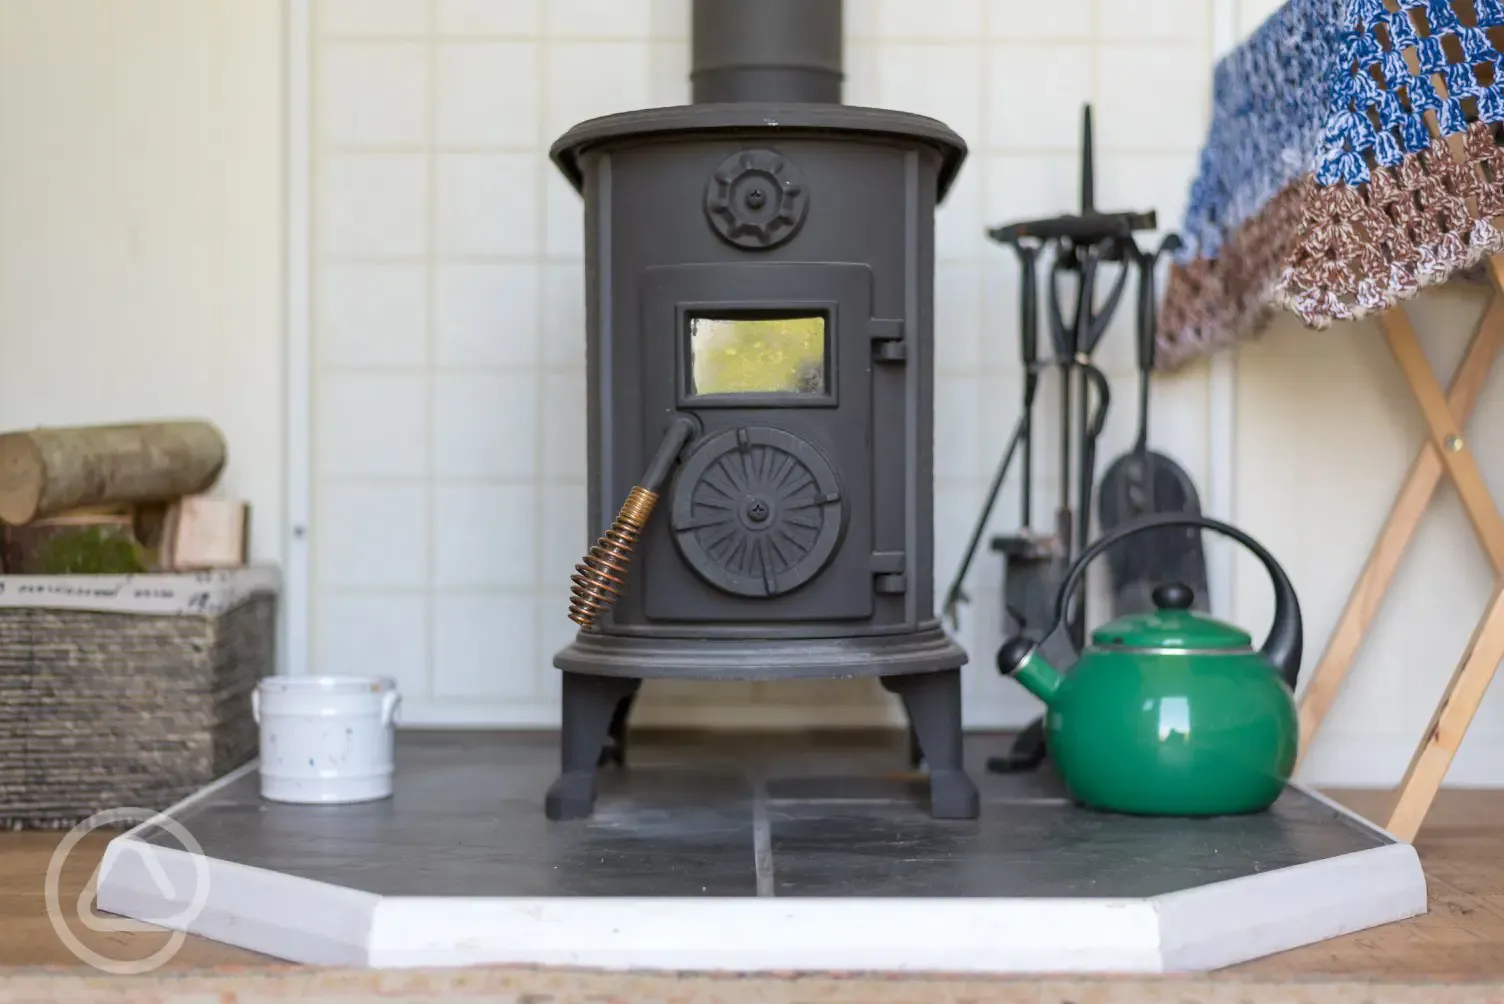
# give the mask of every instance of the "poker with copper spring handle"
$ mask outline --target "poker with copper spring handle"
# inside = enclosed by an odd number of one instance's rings
[[[660,488],[685,447],[700,430],[699,422],[689,415],[680,415],[670,426],[663,441],[639,484],[632,489],[611,525],[577,565],[571,579],[570,620],[585,629],[591,628],[603,613],[617,601],[625,587],[628,571],[634,550],[656,505]]]

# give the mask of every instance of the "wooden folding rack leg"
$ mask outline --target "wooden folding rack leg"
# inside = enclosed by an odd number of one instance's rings
[[[1386,828],[1402,840],[1413,841],[1504,653],[1504,518],[1491,496],[1462,433],[1504,341],[1504,256],[1494,256],[1489,264],[1497,288],[1447,392],[1442,391],[1404,310],[1396,306],[1377,320],[1425,419],[1429,436],[1415,459],[1321,659],[1303,692],[1300,703],[1301,750],[1304,755],[1334,700],[1370,624],[1443,474],[1451,480],[1495,574],[1495,589],[1404,776]]]

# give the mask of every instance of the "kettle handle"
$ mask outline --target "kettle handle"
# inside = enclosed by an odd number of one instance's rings
[[[1067,622],[1079,583],[1091,561],[1129,536],[1155,529],[1181,526],[1209,529],[1236,540],[1256,556],[1263,565],[1273,584],[1275,603],[1273,621],[1260,650],[1265,659],[1273,665],[1293,693],[1298,679],[1303,653],[1303,625],[1298,597],[1285,571],[1267,550],[1242,530],[1220,521],[1201,516],[1169,514],[1144,517],[1124,524],[1090,544],[1079,556],[1069,570],[1057,593],[1055,630],[1060,630]]]

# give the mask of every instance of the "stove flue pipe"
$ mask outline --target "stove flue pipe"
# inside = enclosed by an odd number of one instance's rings
[[[694,0],[692,11],[692,67],[690,75],[693,103],[842,103],[843,67],[843,33],[842,0]]]

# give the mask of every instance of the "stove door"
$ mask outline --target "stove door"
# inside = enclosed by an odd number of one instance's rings
[[[651,268],[644,273],[642,290],[644,453],[650,455],[676,413],[692,412],[704,426],[664,489],[659,516],[641,548],[644,616],[653,621],[735,624],[867,620],[873,618],[884,557],[876,553],[873,530],[872,273],[864,264],[735,263]]]

